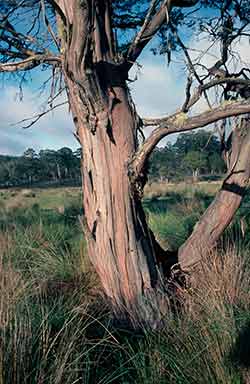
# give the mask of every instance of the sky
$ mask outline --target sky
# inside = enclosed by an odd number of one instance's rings
[[[75,149],[79,146],[73,134],[74,128],[67,104],[61,107],[45,116],[29,129],[23,129],[20,120],[31,117],[45,109],[45,96],[40,94],[39,89],[46,77],[46,73],[36,70],[32,79],[23,85],[23,96],[21,101],[19,97],[19,80],[5,80],[0,86],[1,97],[0,102],[0,154],[21,155],[27,148],[31,147],[38,151],[42,149],[58,149],[66,146]],[[138,112],[141,117],[160,117],[175,112],[183,103],[185,95],[185,84],[184,65],[174,60],[168,67],[165,56],[153,56],[147,48],[139,60],[141,68],[135,66],[130,75],[131,80],[136,76],[137,80],[129,84],[130,89]],[[214,64],[219,55],[219,47],[215,45],[203,59],[203,64],[209,67]],[[198,54],[199,50],[205,50],[211,44],[200,36],[198,40],[190,41],[193,51],[193,57]],[[236,48],[246,63],[250,63],[250,57],[249,42],[243,41]],[[196,106],[196,112],[200,111],[204,106],[204,102]],[[169,140],[175,140],[175,134],[162,142],[162,146]],[[231,64],[237,66],[237,62]]]
[[[23,86],[23,96],[21,101],[19,97],[19,82],[5,80],[1,88],[0,111],[0,154],[21,155],[27,148],[31,147],[38,151],[45,148],[54,149],[58,149],[65,146],[75,149],[79,146],[73,135],[74,128],[67,104],[46,115],[30,128],[26,129],[21,128],[27,123],[18,123],[19,121],[32,116],[42,111],[45,105],[45,96],[40,95],[38,91],[39,84],[36,78],[36,82],[32,81]],[[140,61],[142,67],[140,70],[136,69],[130,74],[131,79],[137,76],[137,81],[131,82],[129,86],[139,114],[144,117],[155,116],[163,116],[170,112],[174,112],[183,97],[183,89],[182,85],[183,73],[182,69],[174,71],[174,65],[168,66],[164,56],[154,56],[146,52]],[[37,76],[41,79],[41,75]]]

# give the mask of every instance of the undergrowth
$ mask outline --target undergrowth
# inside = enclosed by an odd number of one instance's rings
[[[101,295],[97,280],[87,260],[84,249],[85,244],[78,219],[79,209],[70,206],[63,214],[56,211],[45,211],[36,205],[28,209],[17,209],[7,212],[1,207],[0,258],[0,384],[71,384],[75,383],[98,384],[118,383],[125,384],[141,383],[214,384],[231,384],[250,383],[250,267],[247,214],[241,214],[228,230],[219,246],[201,266],[189,288],[178,288],[178,299],[166,317],[164,327],[157,331],[131,332],[114,328],[109,311]],[[149,221],[161,240],[173,248],[178,241],[182,242],[191,230],[193,223],[206,207],[206,199],[196,195],[185,199],[175,198],[173,205],[161,209],[152,202],[145,202]]]

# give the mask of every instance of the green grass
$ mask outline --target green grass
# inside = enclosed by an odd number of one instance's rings
[[[111,316],[100,294],[98,283],[85,254],[85,244],[78,218],[81,213],[79,190],[35,190],[34,195],[23,197],[24,203],[18,208],[5,205],[10,199],[20,200],[19,190],[14,196],[10,190],[1,195],[0,208],[0,384],[71,384],[75,383],[94,384],[106,384],[110,383],[125,384],[143,383],[172,384],[248,384],[250,379],[250,286],[249,215],[249,196],[245,201],[234,222],[225,235],[220,252],[214,252],[201,269],[190,289],[179,289],[179,298],[166,318],[164,327],[156,332],[145,331],[137,334],[114,328],[111,322]],[[212,199],[212,191],[204,189],[186,187],[181,190],[166,190],[162,196],[145,197],[144,203],[149,223],[164,246],[173,249],[180,245],[190,233],[194,224]]]
[[[80,188],[74,187],[76,188],[66,188],[30,189],[18,189],[4,190],[0,191],[0,206],[10,210],[17,208],[27,208],[35,204],[39,205],[43,209],[51,209],[58,210],[62,212],[67,207],[72,205],[76,205],[80,206],[81,202],[81,193]]]

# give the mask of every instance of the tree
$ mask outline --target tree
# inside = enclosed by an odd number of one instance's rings
[[[34,149],[30,148],[28,148],[23,154],[23,156],[24,158],[33,159],[37,158],[37,155]]]
[[[222,159],[220,155],[219,154],[215,152],[208,156],[209,168],[210,173],[215,174],[222,174],[224,171],[225,173],[225,164]]]
[[[172,177],[176,175],[176,170],[177,166],[176,161],[176,152],[173,147],[170,143],[166,143],[168,144],[163,148],[155,148],[150,158],[149,164],[148,175],[149,178],[161,178],[163,177],[168,178]]]
[[[162,138],[172,133],[190,131],[224,119],[250,113],[248,69],[242,67],[236,74],[228,64],[235,43],[248,34],[250,8],[248,0],[237,1],[193,0],[144,1],[128,0],[28,0],[24,2],[12,1],[1,1],[0,72],[24,73],[40,66],[52,66],[51,108],[56,107],[53,102],[62,89],[55,89],[62,74],[76,130],[76,137],[84,149],[82,161],[83,194],[85,218],[82,223],[88,246],[88,254],[98,274],[105,293],[118,317],[157,325],[167,307],[161,285],[163,280],[157,264],[158,256],[162,251],[148,227],[141,203],[143,189],[146,179],[147,161],[154,148]],[[188,76],[185,102],[175,114],[163,118],[147,119],[139,118],[129,92],[129,71],[135,64],[144,49],[156,34],[160,43],[154,52],[166,53],[170,62],[174,50],[184,52]],[[234,215],[244,193],[248,178],[248,165],[245,155],[249,150],[248,120],[244,120],[233,133],[229,172],[220,192],[178,254],[179,267],[185,271],[201,260],[202,253],[213,246]],[[190,28],[198,33],[208,34],[214,44],[219,40],[221,47],[221,57],[208,69],[198,58],[192,59],[188,46],[188,41],[182,40],[180,29]],[[155,126],[151,135],[139,146],[137,136],[143,125]],[[196,115],[190,112],[203,95],[210,108]],[[214,107],[209,99],[211,90],[216,88],[224,102]],[[34,118],[29,125],[44,115],[46,111]],[[20,26],[20,17],[28,21]],[[199,17],[193,18],[195,9]],[[188,9],[199,3],[198,8]],[[246,135],[241,135],[242,130],[246,130]]]
[[[63,179],[71,178],[74,182],[79,180],[80,176],[80,166],[79,157],[73,153],[71,149],[64,147],[57,151],[51,150],[41,150],[38,156],[33,148],[27,148],[22,156],[18,157],[0,155],[0,183],[3,187],[10,183],[11,185],[30,184],[34,182],[45,182],[58,179],[58,172]]]
[[[203,130],[198,130],[200,131],[181,134],[178,137],[174,146],[175,150],[180,154],[186,154],[191,151],[198,151],[209,154],[220,153],[220,143],[218,139],[214,134],[209,131]]]
[[[53,180],[57,180],[61,178],[60,164],[60,157],[57,151],[53,150],[45,149],[47,150],[42,150],[39,152],[39,156],[40,160],[43,165],[43,172],[47,174],[47,178],[49,179],[51,176]]]
[[[66,147],[64,147],[57,151],[60,161],[59,162],[63,168],[63,177],[66,178],[74,177],[75,172],[73,171],[76,170],[77,172],[77,163],[75,162],[75,158],[71,149]]]
[[[183,164],[184,168],[186,168],[192,171],[193,178],[197,178],[198,174],[199,174],[201,169],[203,169],[204,170],[207,166],[207,160],[205,154],[198,151],[189,151],[186,155],[183,160]]]
[[[225,164],[222,158],[221,153],[221,143],[219,142],[219,138],[209,131],[204,130],[200,130],[196,132],[186,133],[180,134],[175,143],[173,147],[177,153],[176,155],[179,160],[178,163],[182,162],[183,173],[190,170],[194,173],[197,169],[202,168],[202,172],[213,173],[223,173],[225,170]]]

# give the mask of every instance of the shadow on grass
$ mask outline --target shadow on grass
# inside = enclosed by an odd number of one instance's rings
[[[243,368],[250,368],[250,319],[241,330],[238,335],[230,355],[230,360],[235,364]]]

